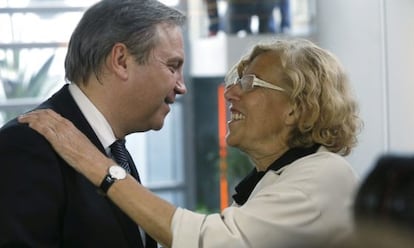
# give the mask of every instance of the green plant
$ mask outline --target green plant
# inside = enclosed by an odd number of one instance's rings
[[[53,61],[55,54],[50,55],[37,71],[27,68],[30,67],[26,64],[21,63],[22,59],[21,53],[20,49],[16,49],[11,51],[11,56],[5,56],[5,60],[0,60],[0,75],[3,86],[6,99],[18,98],[27,97],[37,97],[41,95],[45,88],[52,87],[46,83],[49,70]]]
[[[230,191],[232,191],[233,187],[239,183],[241,179],[242,179],[253,169],[253,165],[251,161],[247,155],[238,149],[236,148],[229,147],[228,149],[227,164],[228,162],[227,171],[227,176],[229,183]]]
[[[22,98],[37,98],[42,96],[50,90],[54,86],[48,78],[49,71],[55,56],[54,52],[50,55],[46,56],[46,59],[43,58],[44,63],[40,63],[40,68],[33,64],[42,58],[33,59],[36,53],[30,54],[31,51],[25,54],[22,49],[18,49],[5,50],[2,57],[0,60],[0,92],[0,101],[6,102],[11,99]],[[19,114],[22,111],[7,111],[3,113],[3,119],[7,120]]]

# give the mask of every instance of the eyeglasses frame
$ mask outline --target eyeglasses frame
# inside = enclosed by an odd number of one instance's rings
[[[287,91],[286,90],[280,87],[263,80],[257,77],[256,75],[252,74],[245,74],[247,75],[243,75],[241,78],[237,78],[233,83],[227,84],[225,86],[227,89],[236,85],[240,83],[240,85],[243,91],[247,91],[251,89],[250,88],[245,90],[241,82],[245,77],[253,77],[252,87],[251,88],[252,90],[255,86],[259,87],[271,89],[283,92]]]

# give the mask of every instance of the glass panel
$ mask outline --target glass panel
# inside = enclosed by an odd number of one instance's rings
[[[86,5],[90,5],[93,1],[77,1],[83,3],[83,6],[67,5],[75,1],[46,1],[42,0],[22,1],[14,1],[0,1],[0,25],[0,105],[1,109],[0,118],[0,124],[35,106],[59,88],[64,84],[64,59],[66,52],[66,47],[72,31],[81,17]]]
[[[182,130],[182,108],[181,103],[177,102],[171,110],[165,121],[164,127],[159,131],[152,131],[149,133],[148,154],[149,161],[150,161],[148,177],[150,183],[160,181],[182,181],[183,177],[182,175],[183,161],[183,151],[182,147],[183,145],[181,128]],[[162,151],[162,155],[160,157],[160,151]]]
[[[40,102],[34,101],[17,102],[13,103],[12,101],[8,101],[7,103],[0,103],[0,127],[4,125],[7,121],[13,118],[26,111],[27,111],[36,106]]]
[[[64,75],[63,66],[64,56],[66,52],[66,47],[57,47],[55,48],[40,48],[22,49],[18,48],[12,49],[0,49],[0,105],[8,104],[9,108],[3,108],[4,111],[2,112],[0,122],[6,121],[21,113],[23,111],[28,110],[28,107],[17,108],[11,106],[18,105],[19,101],[28,103],[33,102],[40,102],[64,84],[63,75]]]
[[[36,48],[30,49],[14,49],[0,50],[0,78],[3,87],[1,95],[6,99],[29,97],[41,97],[47,95],[56,88],[56,82],[60,81],[64,73],[63,66],[64,55],[66,51],[66,48],[46,48],[42,49]]]
[[[9,43],[13,42],[24,43],[48,43],[53,42],[65,44],[68,42],[71,33],[74,29],[78,21],[82,17],[82,12],[55,13],[51,12],[41,12],[39,13],[22,13],[0,14],[0,31],[1,35],[0,40],[1,43]]]
[[[151,131],[143,133],[132,134],[127,137],[127,146],[133,158],[140,173],[143,184],[147,185],[151,185],[159,183],[177,183],[183,181],[183,168],[184,166],[183,155],[182,128],[182,107],[180,102],[176,102],[172,107],[170,112],[166,117],[163,128],[158,131]]]
[[[10,17],[6,14],[0,14],[0,34],[1,32],[0,39],[0,43],[7,43],[12,42],[12,26]]]
[[[80,6],[87,7],[93,4],[94,3],[98,2],[98,0],[0,0],[0,7],[11,7],[15,8],[32,7],[54,7],[61,6],[59,7],[72,6]]]
[[[160,192],[155,191],[156,194],[165,200],[177,206],[184,207],[185,207],[185,197],[183,193],[184,192],[169,190],[168,191],[164,191]]]

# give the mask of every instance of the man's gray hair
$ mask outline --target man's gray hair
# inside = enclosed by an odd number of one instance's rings
[[[68,46],[68,50],[65,61],[65,76],[67,80],[78,84],[85,83],[93,72],[99,78],[99,74],[102,66],[106,58],[114,45],[119,42],[125,44],[131,53],[136,57],[136,61],[140,64],[146,63],[150,53],[157,44],[157,25],[163,23],[174,26],[183,26],[186,19],[185,15],[179,11],[154,0],[102,0],[91,7],[86,11],[73,33]]]

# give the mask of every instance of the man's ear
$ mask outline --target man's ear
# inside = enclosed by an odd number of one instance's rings
[[[127,60],[129,55],[127,47],[122,43],[116,43],[112,48],[111,53],[108,59],[108,65],[111,71],[124,80],[126,80],[128,77],[127,64]]]

